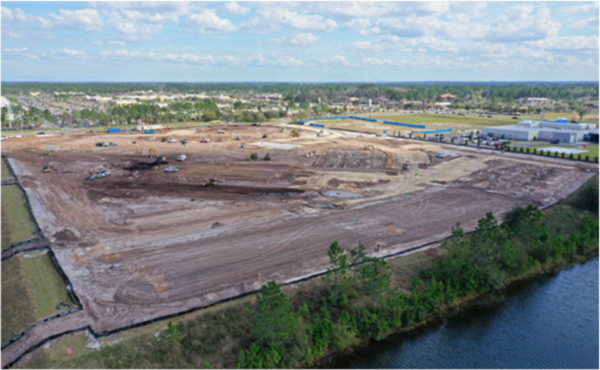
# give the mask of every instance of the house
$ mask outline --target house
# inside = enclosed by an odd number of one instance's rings
[[[520,98],[519,101],[523,104],[527,106],[547,106],[552,105],[552,100],[551,100],[547,98],[541,98],[529,97],[527,98]]]
[[[457,100],[457,96],[447,93],[440,96],[442,102],[446,102],[453,103]]]

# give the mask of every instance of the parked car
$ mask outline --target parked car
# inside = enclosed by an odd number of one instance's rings
[[[552,140],[549,142],[552,144],[559,144],[560,142],[560,140],[556,139]]]
[[[576,123],[574,124],[580,123],[576,120],[571,120],[571,123]]]
[[[489,118],[493,118],[493,116],[491,115],[486,116]]]
[[[513,116],[515,117],[512,117],[512,119],[520,120],[521,118],[517,116]]]

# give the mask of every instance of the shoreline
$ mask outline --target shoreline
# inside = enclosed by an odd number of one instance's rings
[[[503,284],[500,289],[493,291],[469,296],[458,299],[452,304],[443,308],[440,312],[428,315],[424,320],[406,327],[402,327],[380,341],[372,339],[362,339],[355,345],[340,352],[331,351],[320,358],[314,360],[312,364],[307,364],[302,368],[315,368],[319,369],[332,368],[342,360],[358,356],[372,345],[383,341],[404,340],[409,336],[420,335],[419,331],[434,327],[443,321],[452,318],[476,308],[485,308],[497,306],[505,301],[504,297],[508,292],[509,298],[519,290],[522,286],[544,277],[552,277],[564,270],[579,264],[583,264],[599,256],[600,249],[597,247],[584,256],[578,256],[572,261],[561,259],[557,261],[552,261],[528,271]]]

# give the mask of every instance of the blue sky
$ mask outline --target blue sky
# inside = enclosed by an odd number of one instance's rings
[[[152,2],[3,2],[1,10],[2,24],[2,81],[61,81],[84,82],[168,81],[191,82],[226,81],[343,82],[456,81],[598,81],[599,13],[598,2]]]

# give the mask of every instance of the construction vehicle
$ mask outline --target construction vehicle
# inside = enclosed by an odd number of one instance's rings
[[[174,138],[170,138],[169,140],[168,138],[168,143],[176,143],[177,141],[178,140]]]
[[[256,152],[252,152],[251,154],[250,152],[247,158],[248,162],[250,160],[257,160],[258,158],[258,154]]]
[[[167,137],[163,137],[161,140],[161,142],[167,142],[168,140],[168,138]]]
[[[288,129],[284,128],[280,130],[281,133],[285,133],[287,130]]]
[[[223,130],[220,130],[220,128],[217,132],[217,134],[224,134],[227,133]]]
[[[268,153],[262,158],[260,159],[267,161],[271,160],[270,154]]]
[[[374,146],[372,145],[365,145],[363,149],[364,150],[374,150]]]
[[[166,157],[161,157],[158,152],[151,148],[149,150],[149,155],[150,157],[154,156],[156,159],[156,164],[165,163],[166,163]]]
[[[261,137],[264,139],[268,137],[267,134],[265,134]]]
[[[241,136],[238,136],[234,139],[237,141],[241,140],[242,139]]]
[[[178,172],[178,169],[173,167],[169,167],[165,169],[164,172]]]
[[[182,145],[186,145],[188,143],[188,139],[184,138],[185,139],[181,139],[181,141],[180,141]]]
[[[177,161],[185,161],[186,157],[186,156],[187,155],[184,154],[180,155],[177,159]]]
[[[206,187],[216,187],[217,185],[217,180],[213,178],[209,179],[207,179],[207,181],[201,186]]]
[[[290,136],[295,138],[296,137],[300,137],[301,135],[298,129],[293,129],[290,135]]]
[[[204,137],[201,141],[201,143],[209,143],[210,141],[210,139],[205,137],[205,139]]]
[[[408,163],[404,163],[402,167],[402,171],[407,172],[408,172]]]
[[[46,173],[50,172],[50,170],[48,164],[44,164],[43,168],[43,172]]]

